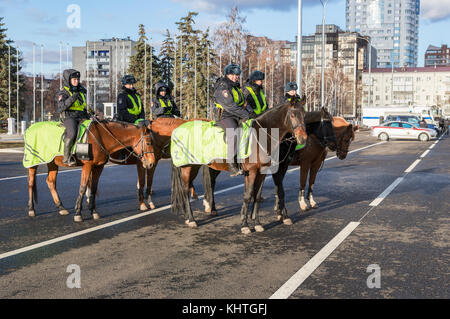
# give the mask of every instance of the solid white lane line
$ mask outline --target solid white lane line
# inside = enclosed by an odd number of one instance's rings
[[[431,150],[432,149],[437,145],[434,143],[430,146],[429,150],[430,149]]]
[[[360,223],[358,222],[351,222],[343,229],[326,245],[312,258],[268,299],[287,299],[322,263],[356,228]]]
[[[408,173],[409,173],[420,163],[421,159],[417,159],[414,163],[409,166],[411,167],[409,167],[403,172]]]
[[[23,176],[18,176],[12,177],[0,178],[0,181],[12,180],[24,178],[28,178],[27,174]],[[72,169],[68,170],[58,171],[58,175],[61,174],[71,172],[79,171],[83,170],[80,168],[76,168],[78,169]],[[105,165],[105,168],[116,166],[120,166],[121,165],[113,164],[107,164],[109,165]],[[40,174],[36,174],[36,176],[40,176],[47,175],[47,173],[38,173]]]
[[[118,220],[94,227],[86,229],[82,231],[77,232],[39,243],[12,251],[0,254],[0,260],[9,257],[38,248],[59,242],[86,234],[92,232],[116,225],[132,220],[136,219],[169,209],[172,205],[166,205],[166,206],[142,213]],[[216,195],[240,188],[244,186],[244,184],[241,184],[234,186],[218,191],[214,193]],[[361,150],[380,144],[381,143],[377,143],[353,151],[351,152],[355,152]],[[204,198],[204,195],[199,196],[199,200]],[[116,164],[110,166],[121,166]],[[74,170],[64,171],[62,172],[69,172]],[[331,159],[336,157],[332,157]]]
[[[430,151],[431,150],[426,150],[420,157],[420,158],[424,158]]]
[[[395,188],[396,187],[403,181],[404,177],[399,177],[387,188],[386,188],[384,192],[379,195],[376,199],[369,204],[369,206],[378,206]]]

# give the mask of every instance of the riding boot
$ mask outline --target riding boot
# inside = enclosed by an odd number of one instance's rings
[[[69,166],[74,166],[76,163],[76,161],[74,161],[71,155],[72,141],[69,139],[64,139],[64,152],[63,163]]]
[[[229,168],[230,176],[232,177],[236,176],[244,174],[243,173],[243,171],[237,162],[237,156],[235,156],[232,163],[229,163]]]

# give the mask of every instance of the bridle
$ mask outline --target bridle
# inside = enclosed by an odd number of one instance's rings
[[[153,131],[147,128],[149,131],[149,135],[145,137],[144,130],[142,130],[140,139],[132,147],[132,151],[129,150],[129,147],[125,146],[121,141],[116,138],[112,132],[95,117],[92,117],[92,120],[96,123],[102,128],[120,145],[128,152],[128,154],[125,159],[121,160],[113,160],[119,163],[123,163],[127,162],[130,157],[133,156],[140,160],[147,154],[154,154],[154,151],[144,151],[144,142],[148,146],[152,145],[154,138]],[[98,140],[92,132],[88,128],[88,131],[102,150],[109,158],[111,154],[105,149],[102,143]],[[141,143],[141,151],[139,155],[133,150]],[[151,141],[143,141],[149,139]]]
[[[333,129],[333,134],[331,135],[324,134],[325,129],[325,125],[324,122],[330,122],[330,125],[332,125],[331,121],[327,121],[322,118],[321,119],[319,126],[320,136],[316,136],[321,147],[324,148],[328,147],[332,141],[336,141],[336,143],[337,144],[337,139]],[[336,148],[337,150],[338,144],[337,146],[336,144]]]
[[[348,153],[348,144],[347,147],[345,150],[342,150],[340,146],[343,142],[344,136],[345,138],[345,133],[342,133],[338,140],[336,153],[339,158],[340,153],[341,154],[346,156]]]

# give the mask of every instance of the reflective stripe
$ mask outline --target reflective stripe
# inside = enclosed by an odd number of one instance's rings
[[[165,104],[164,100],[160,99],[159,100],[159,101],[161,105],[161,107],[165,108],[167,107],[171,108],[169,109],[163,114],[168,115],[172,114],[172,108],[171,110],[172,105],[170,99],[168,101],[168,105]]]
[[[81,91],[80,94],[83,100],[83,104],[80,104],[79,100],[77,99],[69,108],[69,110],[74,111],[83,111],[87,106],[86,100],[84,95]],[[73,94],[68,87],[64,87],[64,89],[71,95],[69,96],[73,96]]]
[[[138,106],[132,96],[133,95],[128,95],[133,105],[133,109],[128,109],[128,112],[131,114],[136,116],[140,114],[142,110],[142,105],[140,97],[137,95],[136,95],[138,102]]]
[[[243,106],[245,102],[244,96],[242,90],[239,88],[237,88],[237,89],[233,87],[232,90],[234,101],[237,105],[238,106]],[[216,107],[222,109],[223,109],[223,106],[217,103],[215,103]],[[240,101],[241,98],[241,103]]]
[[[249,91],[253,98],[256,104],[256,109],[253,111],[258,115],[265,111],[267,107],[266,100],[264,93],[262,89],[260,91],[260,95],[263,101],[263,105],[262,109],[258,98],[252,88],[248,86],[247,89]]]

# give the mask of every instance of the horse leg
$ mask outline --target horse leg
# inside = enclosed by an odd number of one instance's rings
[[[308,175],[309,169],[309,165],[303,164],[305,165],[301,165],[300,170],[300,185],[299,202],[300,208],[302,212],[304,212],[308,210],[308,205],[305,200],[305,192],[306,182]]]
[[[28,209],[28,214],[31,218],[36,216],[35,212],[34,203],[35,200],[37,203],[37,199],[36,178],[36,174],[38,166],[36,166],[28,168],[28,190],[29,194]]]
[[[256,232],[263,232],[265,228],[261,225],[259,217],[259,208],[260,202],[259,200],[261,197],[263,187],[265,178],[265,176],[267,175],[258,173],[256,177],[254,185],[253,198],[252,220],[254,221],[254,227]]]
[[[145,170],[141,164],[141,161],[136,164],[138,180],[137,181],[137,190],[139,205],[139,210],[141,211],[145,211],[149,209],[145,203],[144,191],[145,185],[145,174],[146,174]]]
[[[314,201],[313,196],[313,191],[315,180],[319,170],[322,163],[320,162],[318,163],[317,163],[311,167],[309,179],[309,185],[308,190],[307,197],[309,201],[311,208],[314,209],[318,208],[318,204]]]
[[[59,197],[58,193],[56,189],[56,182],[58,171],[58,166],[53,162],[51,162],[47,164],[48,170],[48,174],[46,182],[53,198],[55,204],[59,211],[59,214],[63,216],[68,215],[69,215],[69,211],[66,210],[62,204]]]
[[[82,222],[83,220],[81,213],[82,207],[82,203],[87,187],[88,182],[92,169],[92,168],[91,164],[84,164],[82,168],[81,180],[80,182],[79,195],[76,202],[75,211],[76,211],[74,219],[75,222]]]
[[[251,231],[248,225],[248,208],[249,204],[252,199],[254,190],[255,181],[257,174],[256,170],[250,170],[248,176],[245,176],[244,181],[245,181],[244,186],[244,191],[243,202],[241,210],[241,232],[244,234],[249,234],[252,232]]]
[[[220,171],[215,170],[206,166],[202,167],[203,184],[205,192],[204,201],[203,199],[203,204],[205,208],[205,213],[213,216],[217,216],[217,211],[215,205],[214,193],[217,176],[220,174]]]
[[[277,219],[282,222],[286,225],[292,225],[292,221],[287,214],[287,210],[285,206],[285,193],[283,185],[283,181],[289,165],[289,163],[284,163],[280,163],[278,171],[274,174],[272,176],[275,187],[275,203],[274,210],[277,214]]]
[[[91,191],[89,201],[89,209],[94,220],[96,220],[100,219],[100,215],[99,214],[96,210],[96,194],[97,192],[99,179],[104,167],[104,165],[100,165],[102,166],[94,166],[92,169],[92,175],[91,173],[92,178]]]
[[[154,175],[155,170],[158,163],[158,161],[156,161],[155,165],[154,165],[149,169],[145,169],[146,175],[147,187],[145,196],[150,209],[155,209],[156,207],[152,200],[152,197],[153,193],[152,186]]]
[[[191,206],[189,197],[190,189],[190,185],[192,181],[196,176],[198,172],[199,167],[195,168],[195,165],[194,167],[190,166],[190,167],[183,168],[181,169],[183,184],[183,191],[185,195],[184,205],[184,209],[187,214],[187,218],[185,222],[189,227],[193,228],[197,227],[197,224],[194,218]]]

